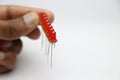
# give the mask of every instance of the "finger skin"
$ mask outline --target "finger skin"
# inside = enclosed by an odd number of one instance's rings
[[[23,23],[25,22],[22,23],[22,17],[26,14],[31,12],[35,12],[39,14],[39,13],[44,12],[46,13],[50,22],[53,22],[54,18],[53,13],[47,10],[46,10],[35,8],[26,7],[13,5],[6,5],[4,6],[0,6],[0,15],[3,15],[1,16],[0,17],[0,29],[1,27],[0,32],[0,39],[7,40],[12,40],[17,39],[22,36],[27,36],[32,39],[37,39],[39,36],[40,31],[36,30],[37,27],[34,28],[32,29],[27,28]],[[36,24],[32,26],[37,26],[39,24]],[[39,21],[35,20],[39,23],[40,25]],[[21,22],[23,25],[22,27]],[[12,26],[9,25],[11,24]]]
[[[5,54],[5,58],[1,60],[0,61],[0,73],[2,73],[10,71],[15,67],[16,59],[18,52],[19,54],[22,48],[22,43],[20,39],[19,39],[17,40],[12,41],[13,45],[11,47],[5,48],[1,48],[1,49]],[[3,42],[4,42],[4,41],[3,40]]]
[[[2,5],[4,6],[0,6],[0,15],[3,15],[1,16],[0,17],[1,20],[13,19],[24,15],[30,12],[34,12],[38,13],[45,12],[47,15],[50,22],[53,22],[54,18],[54,16],[52,12],[48,10],[36,8],[33,8],[24,6],[10,5]]]
[[[24,36],[30,33],[36,29],[39,22],[39,18],[38,14],[34,12],[29,12],[31,13],[28,13],[21,17],[19,17],[15,19],[9,20],[4,21],[0,20],[0,39],[7,40],[13,40],[17,39],[22,36]]]
[[[27,35],[29,38],[35,40],[39,38],[40,34],[40,30],[38,28],[36,29]]]

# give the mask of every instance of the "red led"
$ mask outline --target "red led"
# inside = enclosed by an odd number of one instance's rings
[[[56,42],[56,32],[53,31],[50,37],[52,42]]]
[[[40,22],[44,32],[45,32],[46,35],[50,43],[51,42],[52,43],[57,42],[56,35],[56,33],[53,28],[47,17],[48,16],[44,13],[41,13],[39,14],[40,18]]]

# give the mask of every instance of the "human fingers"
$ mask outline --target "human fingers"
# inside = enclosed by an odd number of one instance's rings
[[[46,13],[50,22],[53,22],[54,18],[54,16],[52,12],[48,10],[36,8],[27,7],[23,6],[11,5],[3,5],[5,6],[0,6],[0,15],[3,15],[1,16],[0,17],[0,19],[6,20],[7,19],[11,19],[19,17],[25,15],[26,13],[33,12],[39,13],[44,12]]]
[[[13,40],[17,39],[22,36],[24,36],[30,33],[34,30],[35,30],[37,25],[38,25],[39,21],[39,17],[37,13],[33,12],[32,12],[25,14],[25,15],[14,19],[8,20],[0,20],[0,39],[5,40]]]
[[[10,25],[13,26],[15,24],[16,26],[16,24],[19,25],[19,21],[17,24],[14,20],[19,17],[25,15],[23,14],[27,14],[29,12],[33,11],[37,13],[43,12],[43,11],[47,14],[48,18],[50,21],[51,23],[54,19],[54,17],[52,13],[53,12],[49,12],[51,11],[41,9],[33,8],[26,7],[13,5],[8,5],[10,6],[0,6],[1,11],[0,9],[0,15],[3,15],[1,16],[0,17],[0,19],[6,20],[9,19],[15,19],[13,20],[12,21],[14,24],[11,23],[10,20],[6,22],[8,23],[12,24]],[[39,30],[35,30],[34,32],[34,29],[32,33],[31,31],[29,35],[28,33],[28,37],[32,39],[37,39],[35,38],[39,37],[40,30],[39,32]],[[8,40],[9,39],[12,40],[10,39],[15,39],[23,35],[20,33],[22,35],[18,35],[19,32],[18,31],[16,37],[15,34],[16,33],[13,33],[14,35],[9,34],[10,35],[12,36],[8,37],[8,35],[7,36],[8,38],[7,39]],[[9,28],[13,30],[10,30],[8,33],[11,31],[13,32],[16,32],[16,29],[17,28],[11,27]],[[23,24],[23,21],[20,21],[20,24],[22,22]],[[2,28],[1,31],[3,28],[4,27],[5,29],[5,27],[4,25]],[[5,22],[5,24],[9,26],[9,24],[6,24]],[[2,26],[3,24],[2,23],[4,22],[1,22]],[[25,34],[24,32],[26,31],[22,32]],[[11,28],[15,28],[13,29]],[[5,33],[4,35],[6,35]],[[2,39],[5,39],[6,40],[5,38]],[[27,34],[27,31],[26,32]],[[35,32],[36,31],[38,32]],[[33,35],[35,36],[32,36]],[[1,39],[3,38],[0,38]]]
[[[34,39],[34,40],[39,38],[40,34],[40,31],[37,27],[36,29],[27,35],[30,39]]]
[[[8,41],[0,40],[1,45],[0,46],[0,73],[6,72],[12,70],[15,66],[17,54],[20,53],[20,52],[22,48],[22,43],[20,39],[16,39],[18,40]]]

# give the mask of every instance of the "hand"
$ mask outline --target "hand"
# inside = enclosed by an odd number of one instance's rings
[[[41,9],[25,7],[21,6],[10,5],[8,6],[0,6],[0,72],[5,72],[10,70],[14,68],[15,63],[16,59],[16,54],[20,52],[22,47],[22,43],[20,39],[18,39],[22,36],[25,36],[30,38],[31,39],[36,39],[40,36],[40,32],[38,28],[37,27],[38,24],[40,24],[39,21],[39,17],[38,13],[44,12],[46,13],[48,17],[50,22],[53,22],[54,17],[52,13],[50,11]]]

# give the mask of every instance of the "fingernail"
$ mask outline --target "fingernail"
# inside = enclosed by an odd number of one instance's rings
[[[34,12],[31,12],[29,13],[24,16],[23,15],[24,22],[28,25],[34,25],[38,24],[38,18],[39,20],[38,14]]]
[[[0,52],[0,60],[3,60],[5,57],[5,53],[1,51]]]

